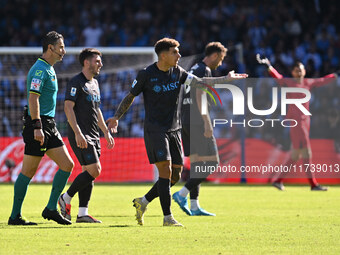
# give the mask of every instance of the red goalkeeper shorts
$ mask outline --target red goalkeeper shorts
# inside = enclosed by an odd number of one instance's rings
[[[290,135],[292,143],[293,149],[311,148],[310,147],[310,140],[309,136],[310,126],[310,117],[306,116],[305,115],[302,119],[298,120],[298,125],[295,127],[291,127],[290,130]]]

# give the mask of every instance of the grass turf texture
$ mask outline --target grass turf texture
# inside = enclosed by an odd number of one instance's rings
[[[177,204],[172,201],[172,211],[176,219],[183,224],[186,228],[162,227],[163,220],[158,199],[149,204],[144,226],[138,226],[134,218],[135,210],[132,206],[132,198],[142,196],[152,185],[95,185],[89,209],[90,214],[104,222],[100,224],[80,224],[74,223],[70,226],[62,226],[42,218],[41,213],[48,200],[51,185],[30,184],[23,208],[23,215],[29,220],[37,222],[39,226],[8,226],[7,222],[12,205],[13,185],[3,184],[0,187],[0,254],[160,254],[340,254],[339,238],[340,234],[340,187],[331,187],[328,192],[311,192],[308,186],[288,186],[286,192],[281,192],[270,186],[225,186],[203,185],[201,189],[200,202],[203,208],[218,215],[214,217],[188,217],[180,210]],[[75,222],[78,206],[78,199],[76,195],[72,202],[72,221]],[[172,192],[178,191],[182,184],[172,188]]]

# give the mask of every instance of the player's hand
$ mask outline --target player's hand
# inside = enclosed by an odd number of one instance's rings
[[[112,117],[108,119],[107,119],[106,123],[110,132],[113,133],[117,133],[118,123],[119,122],[116,118]]]
[[[88,147],[88,145],[86,139],[82,133],[77,133],[76,135],[75,133],[75,137],[77,146],[78,147],[82,149],[84,149]]]
[[[113,148],[115,144],[114,139],[111,135],[109,131],[108,129],[108,131],[104,133],[104,136],[107,142],[107,147],[108,149],[112,149]]]
[[[248,76],[248,74],[244,73],[235,73],[234,70],[232,71],[230,71],[227,76],[230,80],[234,80],[247,78]]]
[[[272,65],[271,64],[268,58],[262,58],[262,60],[260,54],[256,54],[256,59],[259,64],[266,64],[268,67]]]
[[[213,129],[211,123],[206,121],[205,120],[204,127],[204,135],[207,139],[208,138],[212,137],[213,133]]]
[[[43,129],[34,129],[34,139],[38,141],[39,141],[41,146],[44,144],[44,134],[42,130]]]

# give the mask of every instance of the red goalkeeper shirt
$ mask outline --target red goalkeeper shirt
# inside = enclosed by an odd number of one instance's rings
[[[293,78],[284,78],[276,69],[271,66],[269,69],[269,74],[274,78],[278,79],[278,82],[280,86],[294,87],[298,88],[302,88],[306,89],[310,91],[312,88],[316,87],[320,87],[328,84],[332,82],[336,77],[334,74],[330,74],[325,76],[321,78],[304,78],[301,83],[295,79]],[[287,117],[289,118],[296,119],[300,119],[304,116],[305,116],[301,111],[296,105],[290,105],[288,106],[288,110]],[[297,99],[302,98],[305,96],[303,94],[299,93],[288,93],[286,98],[293,99]],[[308,111],[309,109],[309,102],[307,102],[302,105],[307,109]]]

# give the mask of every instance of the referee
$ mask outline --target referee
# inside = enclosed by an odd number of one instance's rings
[[[60,133],[58,132],[54,118],[55,114],[58,85],[56,74],[53,66],[56,62],[61,61],[66,53],[63,36],[55,31],[51,31],[45,35],[42,42],[43,50],[43,54],[35,63],[30,70],[27,76],[27,85],[28,111],[25,117],[23,132],[22,133],[25,145],[22,169],[14,185],[14,197],[11,215],[8,221],[8,225],[37,225],[36,223],[28,221],[21,216],[21,208],[30,182],[37,170],[39,164],[45,153],[48,156],[57,164],[59,168],[54,177],[49,201],[42,213],[43,218],[57,222],[59,224],[68,225],[72,222],[63,217],[57,210],[57,202],[59,197],[67,182],[69,176],[74,166],[74,164],[62,140]]]

